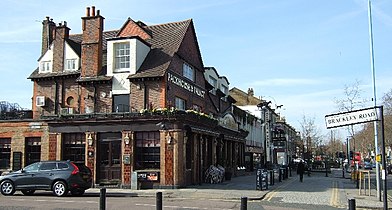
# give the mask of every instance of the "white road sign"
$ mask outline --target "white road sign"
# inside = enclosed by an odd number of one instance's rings
[[[326,127],[329,128],[341,127],[342,126],[356,124],[367,122],[375,121],[378,120],[379,112],[379,107],[374,107],[370,108],[364,109],[354,111],[336,114],[326,115],[325,117]]]

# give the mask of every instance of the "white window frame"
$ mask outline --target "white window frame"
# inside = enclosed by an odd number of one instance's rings
[[[185,110],[186,108],[186,100],[183,99],[178,97],[175,97],[175,108],[179,110]]]
[[[51,61],[41,61],[40,64],[41,62],[40,72],[44,73],[49,72],[50,72],[50,69]]]
[[[225,85],[221,84],[221,90],[224,94],[225,92],[225,95],[228,95],[228,87]]]
[[[66,59],[65,66],[65,70],[76,70],[76,59]]]
[[[114,43],[113,46],[113,50],[114,68],[114,72],[120,72],[129,71],[130,67],[130,42],[121,42],[117,43]]]
[[[185,63],[183,65],[183,76],[187,78],[192,81],[196,80],[195,79],[195,73],[193,68],[189,64]]]
[[[210,75],[209,76],[208,80],[209,78],[209,82],[214,88],[215,90],[217,87],[217,83],[218,83],[217,79],[213,77]]]

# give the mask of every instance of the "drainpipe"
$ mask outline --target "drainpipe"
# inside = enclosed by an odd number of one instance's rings
[[[55,80],[55,102],[54,100],[55,105],[54,110],[55,108],[55,113],[57,116],[58,112],[58,109],[59,105],[58,107],[59,99],[59,85],[57,80]]]

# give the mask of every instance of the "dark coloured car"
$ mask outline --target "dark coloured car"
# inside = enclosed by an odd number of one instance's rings
[[[368,162],[364,162],[364,166],[363,166],[365,170],[372,170],[373,168],[373,167],[372,163]]]
[[[14,194],[16,190],[20,190],[25,195],[32,195],[37,190],[45,190],[52,191],[57,196],[66,196],[70,190],[72,195],[83,195],[86,189],[90,188],[92,185],[92,176],[91,171],[87,166],[69,161],[43,161],[31,164],[20,170],[0,176],[0,193],[6,196]]]

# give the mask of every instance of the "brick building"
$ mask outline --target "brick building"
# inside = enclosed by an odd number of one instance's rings
[[[66,159],[85,163],[93,172],[95,185],[112,185],[120,187],[146,187],[172,188],[201,183],[205,181],[204,173],[210,165],[220,165],[236,176],[238,167],[244,166],[245,139],[247,132],[240,129],[232,113],[234,99],[228,95],[228,80],[224,78],[227,90],[211,85],[205,77],[205,70],[199,49],[193,21],[188,20],[149,26],[140,21],[134,21],[128,18],[120,29],[104,31],[104,17],[93,7],[86,10],[86,16],[82,17],[82,34],[71,34],[66,22],[57,25],[48,17],[43,21],[42,40],[42,50],[37,67],[29,77],[33,84],[33,119],[8,121],[0,121],[0,144],[2,158],[5,163],[1,170],[10,169],[16,170],[32,162],[43,160],[55,160]],[[136,179],[140,184],[136,186]]]

